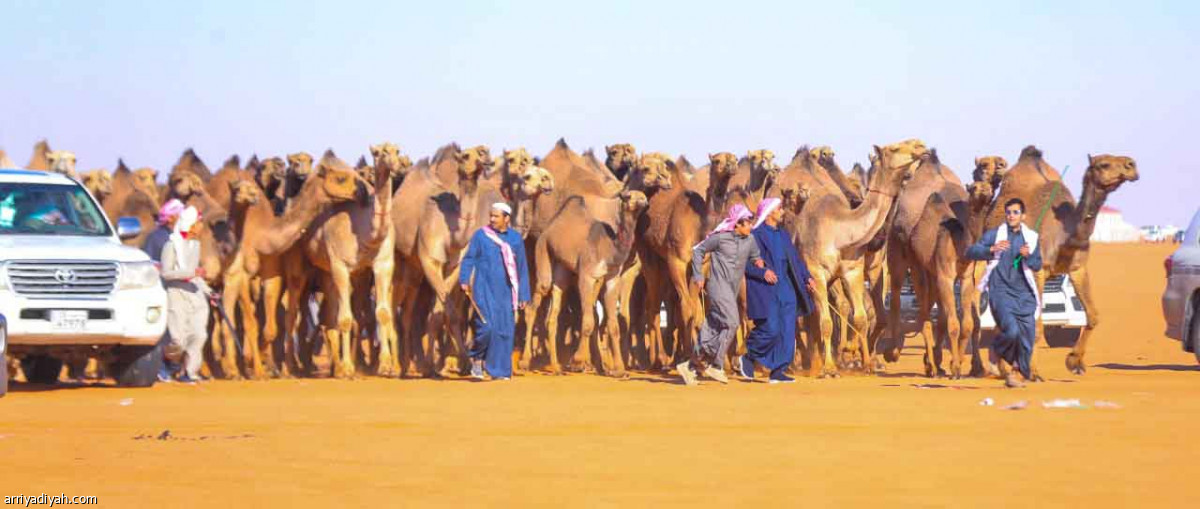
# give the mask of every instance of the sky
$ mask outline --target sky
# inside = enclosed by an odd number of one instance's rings
[[[522,146],[541,156],[562,136],[576,150],[629,141],[640,150],[681,154],[700,165],[713,152],[770,148],[784,164],[801,144],[833,146],[844,169],[866,159],[871,147],[915,137],[938,149],[942,161],[968,180],[975,156],[1000,155],[1014,163],[1022,147],[1035,143],[1061,172],[1077,197],[1088,154],[1122,154],[1136,158],[1142,179],[1124,186],[1108,199],[1132,224],[1187,224],[1200,202],[1200,159],[1186,154],[1197,140],[1196,120],[1200,117],[1200,2],[894,2],[624,1],[482,1],[392,2],[229,1],[177,2],[3,0],[0,11],[0,147],[22,166],[39,138],[76,153],[80,169],[113,168],[119,156],[132,166],[168,170],[184,149],[191,146],[214,169],[231,154],[269,156],[305,150],[317,156],[329,147],[350,164],[372,144],[391,140],[416,159],[451,141],[500,149]]]

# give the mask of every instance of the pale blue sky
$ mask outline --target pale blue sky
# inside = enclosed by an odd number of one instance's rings
[[[871,145],[917,136],[938,149],[944,162],[967,176],[976,155],[999,154],[1013,161],[1024,144],[1036,143],[1056,167],[1072,166],[1068,180],[1077,195],[1087,153],[1128,154],[1138,160],[1143,179],[1118,191],[1110,200],[1132,223],[1186,223],[1200,201],[1200,163],[1185,151],[1196,143],[1200,74],[1197,66],[1200,13],[1194,2],[885,2],[629,1],[429,2],[68,2],[4,0],[0,9],[0,144],[19,165],[27,162],[33,142],[46,136],[54,147],[76,151],[81,169],[114,166],[118,155],[132,165],[168,169],[183,149],[191,145],[213,167],[232,153],[274,155],[303,150],[316,154],[331,146],[350,163],[372,143],[389,139],[417,158],[452,140],[500,148],[524,146],[540,156],[561,136],[577,149],[631,141],[641,150],[681,153],[700,163],[708,152],[771,148],[785,162],[801,143],[832,145],[844,167],[864,158]]]

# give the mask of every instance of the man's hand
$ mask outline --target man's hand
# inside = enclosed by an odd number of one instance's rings
[[[470,293],[470,288],[468,284],[460,284],[460,286],[461,290],[465,293]]]
[[[524,310],[526,306],[526,302],[519,302],[518,305],[518,309],[520,310]]]
[[[700,292],[703,292],[705,287],[705,280],[701,279],[701,280],[696,281],[693,283]]]
[[[815,292],[816,290],[816,285],[815,281],[811,278],[810,278],[806,280],[806,285],[810,292]]]
[[[764,278],[769,284],[773,285],[777,283],[778,279],[776,274],[771,270],[767,270],[765,273]]]
[[[1020,255],[1023,257],[1027,257],[1030,255],[1031,251],[1029,246],[1027,245],[1023,245],[1020,249]]]
[[[757,259],[754,263],[755,267],[762,269],[765,267],[765,262],[760,258],[761,259]]]
[[[206,272],[204,268],[202,267],[197,267],[195,271],[195,276],[201,278],[205,278],[206,276]]]
[[[1006,241],[1001,241],[997,242],[992,246],[991,251],[993,253],[997,253],[1002,252],[1008,250],[1011,245],[1009,241],[1005,240]]]

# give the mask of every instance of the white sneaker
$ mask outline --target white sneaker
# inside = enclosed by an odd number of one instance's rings
[[[676,364],[676,369],[686,385],[691,386],[699,385],[698,384],[695,373],[691,370],[689,361],[685,361],[677,365]]]
[[[720,383],[724,384],[728,384],[729,380],[722,369],[715,366],[709,366],[704,370],[704,375]]]

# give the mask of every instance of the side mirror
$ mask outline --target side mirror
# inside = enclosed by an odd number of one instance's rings
[[[131,217],[120,217],[117,222],[117,235],[121,240],[125,240],[139,236],[141,234],[142,230],[140,222],[137,218]]]

